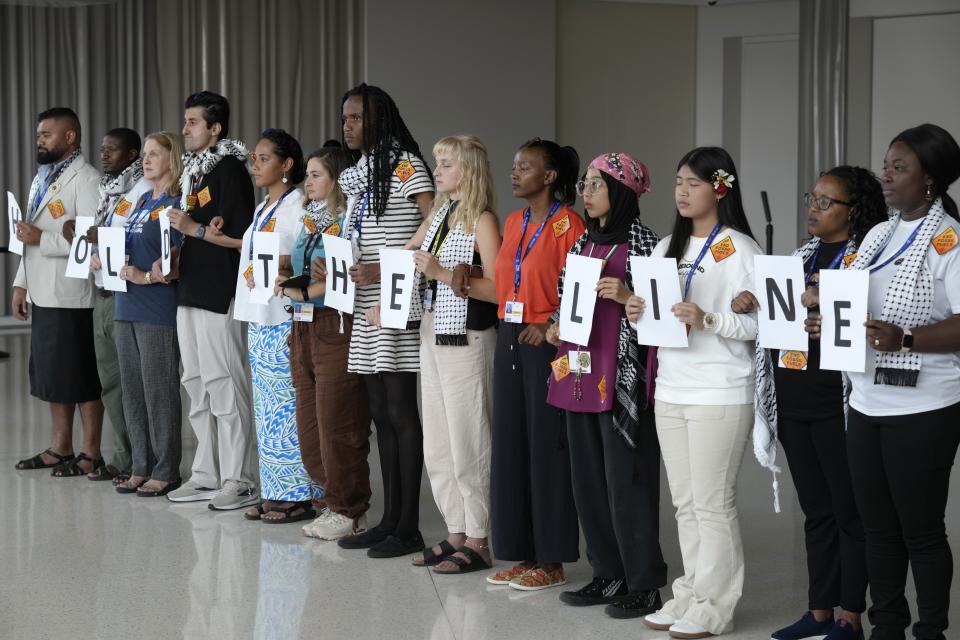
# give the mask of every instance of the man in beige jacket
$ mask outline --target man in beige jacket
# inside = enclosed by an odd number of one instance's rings
[[[99,174],[80,154],[81,128],[76,114],[71,109],[58,107],[43,112],[38,116],[37,137],[37,160],[40,167],[31,187],[25,220],[17,223],[16,232],[24,246],[23,255],[14,281],[12,311],[17,319],[28,320],[28,300],[32,303],[31,346],[29,374],[32,395],[50,404],[53,424],[52,446],[45,451],[18,463],[17,469],[55,468],[51,474],[57,477],[86,475],[103,465],[100,448],[103,408],[94,347],[93,318],[94,288],[92,278],[78,279],[64,277],[70,245],[61,233],[64,223],[81,215],[94,216],[97,210]],[[73,452],[72,426],[75,409],[79,403],[83,426],[82,450],[75,456]]]

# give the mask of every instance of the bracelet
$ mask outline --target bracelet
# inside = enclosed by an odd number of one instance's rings
[[[152,276],[151,272],[147,271],[145,274],[146,285],[151,285],[152,283]]]

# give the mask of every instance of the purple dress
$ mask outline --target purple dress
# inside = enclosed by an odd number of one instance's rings
[[[547,399],[550,405],[569,411],[587,413],[599,413],[612,411],[616,386],[617,354],[621,319],[625,311],[623,306],[614,300],[598,299],[594,311],[594,317],[589,344],[583,347],[561,340],[552,368]],[[627,245],[596,245],[588,239],[580,255],[603,258],[612,250],[601,273],[601,277],[614,277],[625,281],[628,250]],[[590,351],[591,373],[581,373],[578,383],[576,373],[570,372],[567,363],[568,354],[571,350]]]

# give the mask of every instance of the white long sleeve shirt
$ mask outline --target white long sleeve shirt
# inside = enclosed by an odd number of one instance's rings
[[[752,238],[732,229],[724,228],[717,235],[698,266],[685,301],[697,304],[703,311],[714,313],[718,321],[714,330],[690,329],[687,348],[658,348],[659,367],[656,382],[655,399],[675,404],[696,405],[731,405],[752,403],[754,399],[754,345],[758,327],[756,314],[737,314],[731,311],[731,301],[743,290],[754,290],[754,256],[763,252]],[[691,237],[682,258],[678,263],[678,275],[682,292],[688,274],[708,238]],[[652,255],[659,258],[665,256],[670,240],[668,236],[659,242]]]

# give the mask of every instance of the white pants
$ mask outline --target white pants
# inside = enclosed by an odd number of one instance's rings
[[[222,314],[191,307],[178,307],[177,316],[178,339],[183,367],[182,383],[189,397],[189,419],[198,442],[196,454],[193,462],[191,481],[203,487],[219,488],[222,482],[230,480],[241,481],[253,486],[257,484],[257,462],[251,410],[251,387],[246,360],[245,324],[233,320],[233,304],[228,313]]]
[[[497,332],[493,327],[482,331],[467,330],[468,346],[437,346],[435,340],[433,313],[426,313],[421,324],[421,339],[420,354],[424,460],[435,500],[451,533],[464,533],[471,538],[486,538],[489,531],[492,386],[493,358]]]
[[[733,630],[734,611],[742,593],[744,570],[744,559],[736,505],[736,482],[743,454],[754,418],[753,405],[678,405],[657,400],[655,407],[657,431],[676,515],[684,572],[673,584],[673,599],[664,604],[663,611],[678,619],[682,618],[699,625],[716,635]]]

